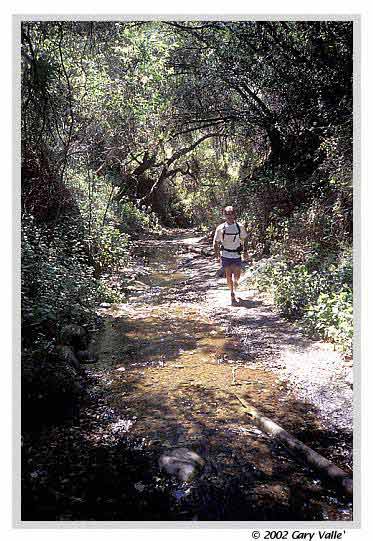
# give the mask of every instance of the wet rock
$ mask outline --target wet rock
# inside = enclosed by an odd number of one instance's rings
[[[205,462],[197,453],[186,448],[179,448],[163,453],[159,459],[159,465],[161,469],[166,471],[168,474],[173,475],[181,481],[189,481],[195,477],[203,466],[204,466]]]

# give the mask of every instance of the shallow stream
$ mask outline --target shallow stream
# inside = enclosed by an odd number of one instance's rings
[[[240,396],[291,433],[343,468],[351,468],[351,452],[342,451],[351,447],[350,435],[326,430],[315,408],[295,395],[291,387],[273,371],[253,361],[236,333],[226,329],[236,316],[228,302],[229,294],[222,280],[215,279],[216,268],[210,259],[182,249],[183,242],[197,243],[198,239],[188,239],[178,234],[144,241],[136,247],[137,266],[121,271],[128,299],[127,303],[102,306],[98,311],[104,325],[94,341],[98,363],[87,368],[88,388],[79,428],[66,427],[55,431],[55,446],[43,447],[43,434],[39,441],[38,456],[30,455],[29,474],[49,501],[42,498],[38,508],[29,505],[25,514],[36,513],[50,520],[160,520],[239,521],[268,520],[348,521],[352,519],[352,504],[337,488],[297,461],[268,435],[253,425],[236,396]],[[196,452],[205,460],[205,466],[191,482],[182,482],[160,471],[157,460],[166,450],[186,448]],[[248,293],[240,307],[245,318],[259,301]]]

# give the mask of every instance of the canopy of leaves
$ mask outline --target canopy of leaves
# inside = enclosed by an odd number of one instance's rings
[[[345,252],[352,240],[352,95],[353,21],[288,21],[165,21],[121,22],[73,21],[23,22],[22,32],[22,208],[29,240],[31,223],[33,239],[43,231],[43,242],[25,241],[25,266],[26,315],[29,319],[34,298],[29,281],[36,268],[44,269],[49,279],[66,274],[69,265],[60,266],[57,252],[69,253],[70,247],[62,248],[53,237],[65,222],[73,224],[81,247],[81,256],[96,277],[126,258],[128,239],[140,229],[152,229],[160,224],[175,226],[195,225],[209,230],[220,220],[221,207],[233,203],[250,231],[251,249],[255,256],[279,254],[292,264],[308,264],[312,256],[322,265],[326,257]],[[64,313],[59,307],[50,308],[50,298],[39,290],[38,294],[45,313]]]

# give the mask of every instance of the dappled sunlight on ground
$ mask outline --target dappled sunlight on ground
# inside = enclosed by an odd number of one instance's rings
[[[243,469],[248,468],[259,476],[254,488],[255,498],[271,498],[271,506],[288,504],[294,480],[302,485],[305,494],[315,489],[314,482],[301,466],[286,456],[268,436],[252,425],[236,397],[236,393],[291,432],[307,441],[307,434],[319,435],[320,452],[328,436],[312,403],[299,399],[277,373],[259,363],[268,357],[292,346],[307,348],[311,343],[272,311],[267,301],[242,285],[237,293],[238,304],[231,307],[229,291],[224,279],[216,279],[217,264],[201,256],[178,251],[178,244],[174,239],[141,244],[141,248],[154,271],[137,280],[146,284],[147,288],[138,288],[130,303],[110,306],[100,310],[105,324],[96,345],[100,367],[111,370],[111,380],[107,393],[107,404],[123,422],[134,438],[146,440],[148,445],[159,452],[163,449],[183,446],[191,447],[207,459],[214,479],[239,478]],[[243,326],[258,334],[257,344],[253,338],[248,344],[237,338],[237,330]],[[327,491],[323,497],[319,486],[318,497],[327,498]],[[340,516],[346,517],[345,508]]]
[[[268,300],[242,285],[237,293],[238,306],[230,306],[230,295],[224,280],[216,277],[218,266],[213,260],[182,249],[182,240],[191,242],[193,232],[170,231],[164,238],[142,240],[135,249],[139,263],[120,271],[113,279],[124,280],[128,302],[101,306],[97,312],[103,325],[91,343],[99,361],[86,367],[87,395],[81,411],[79,426],[64,427],[37,435],[37,445],[27,441],[29,457],[24,468],[25,485],[30,487],[24,505],[24,518],[59,520],[352,520],[352,503],[336,492],[336,488],[296,461],[268,435],[253,424],[237,398],[242,397],[251,405],[343,468],[351,467],[351,442],[349,432],[329,430],[320,413],[316,395],[302,396],[298,388],[299,381],[311,382],[315,371],[300,371],[303,360],[314,367],[329,355],[329,350],[307,340],[290,324],[273,311]],[[187,447],[206,461],[202,471],[189,482],[182,482],[159,471],[158,461],[163,452]],[[330,400],[331,408],[343,408],[346,397],[340,390],[341,401]],[[194,237],[193,245],[200,246],[201,237]],[[331,396],[326,382],[324,394]]]

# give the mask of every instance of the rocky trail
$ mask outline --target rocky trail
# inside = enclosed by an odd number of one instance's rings
[[[100,306],[98,314],[102,323],[92,342],[99,362],[86,368],[87,389],[78,426],[63,426],[30,436],[27,445],[31,449],[24,474],[29,479],[24,500],[24,520],[52,520],[177,521],[330,520],[343,521],[352,519],[352,503],[335,486],[295,459],[274,439],[253,424],[236,395],[242,398],[302,441],[352,475],[352,368],[330,345],[306,339],[293,325],[280,317],[266,298],[245,287],[245,277],[238,293],[240,303],[232,307],[224,281],[216,277],[217,266],[212,259],[186,249],[186,245],[203,246],[191,232],[169,231],[167,235],[138,242],[135,251],[137,264],[122,270],[112,279],[134,278],[127,287],[128,303]]]

